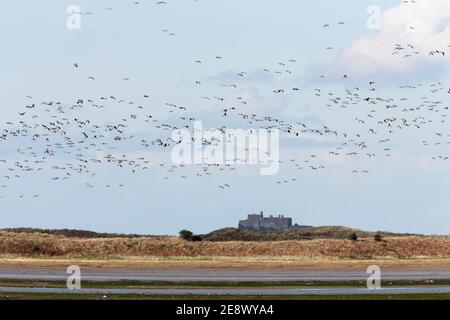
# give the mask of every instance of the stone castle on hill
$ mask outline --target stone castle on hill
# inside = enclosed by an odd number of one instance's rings
[[[259,214],[249,214],[247,219],[239,221],[238,228],[242,230],[258,232],[273,232],[299,229],[305,227],[297,224],[293,225],[292,222],[292,218],[284,217],[284,215],[280,215],[276,217],[271,215],[268,217],[264,217],[263,211]]]

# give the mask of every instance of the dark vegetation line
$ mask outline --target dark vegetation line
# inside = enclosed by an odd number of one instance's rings
[[[253,288],[288,287],[302,288],[327,287],[354,287],[358,288],[366,286],[366,282],[361,280],[339,281],[321,281],[317,280],[313,281],[168,281],[149,281],[127,280],[119,280],[115,281],[82,281],[82,288],[93,288],[97,289],[112,288],[154,288],[169,287],[174,288],[178,287],[189,288]],[[60,288],[66,288],[66,281],[58,280],[28,280],[6,279],[0,279],[0,286],[5,287],[37,287]],[[382,287],[437,286],[450,286],[450,279],[438,279],[436,280],[387,280],[382,282]]]
[[[250,295],[185,295],[155,295],[133,294],[129,295],[117,294],[108,295],[90,294],[62,294],[40,293],[1,293],[0,300],[52,300],[84,300],[88,299],[93,300],[450,300],[450,293],[412,294],[399,294],[395,295],[389,294],[353,295],[278,295],[274,296]]]

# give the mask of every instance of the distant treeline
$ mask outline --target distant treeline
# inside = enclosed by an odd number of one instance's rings
[[[199,235],[195,235],[195,241],[274,241],[297,240],[332,239],[348,239],[353,235],[357,235],[358,238],[362,238],[373,237],[377,234],[387,237],[420,236],[415,234],[402,234],[386,232],[371,232],[339,226],[328,226],[324,227],[306,227],[301,229],[277,232],[257,232],[241,230],[236,228],[226,228],[213,231],[207,234]],[[91,239],[98,238],[132,238],[155,237],[162,237],[159,235],[147,235],[129,234],[107,233],[100,233],[91,231],[71,229],[50,229],[28,228],[6,228],[1,231],[17,233],[38,233],[59,236],[63,236],[71,238],[87,238]]]
[[[69,237],[84,238],[130,238],[147,237],[151,237],[148,235],[125,234],[107,233],[100,233],[91,231],[71,229],[50,229],[28,228],[6,228],[0,230],[9,232],[18,233],[37,233],[53,235]]]

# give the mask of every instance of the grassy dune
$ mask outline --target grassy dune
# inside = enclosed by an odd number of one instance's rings
[[[212,242],[208,241],[196,242],[187,242],[175,237],[149,237],[129,238],[125,237],[109,238],[80,238],[38,233],[20,233],[0,231],[0,255],[8,255],[30,257],[80,257],[89,258],[144,257],[148,256],[165,258],[170,257],[191,257],[195,258],[208,257],[233,257],[237,258],[280,257],[293,257],[306,260],[335,259],[378,259],[382,258],[395,259],[436,258],[450,258],[450,240],[446,237],[418,237],[414,236],[385,238],[384,242],[377,242],[370,238],[364,238],[357,241],[329,239],[309,240],[274,241],[255,242],[249,241],[240,241]]]
[[[368,238],[378,234],[385,238],[386,237],[420,236],[413,234],[402,234],[386,232],[372,232],[340,226],[321,226],[317,227],[303,227],[299,229],[276,232],[253,232],[242,230],[235,228],[225,228],[216,230],[204,235],[200,236],[207,241],[216,241],[220,242],[227,241],[277,241],[300,240],[334,239],[348,239],[352,234],[356,234],[360,238]]]

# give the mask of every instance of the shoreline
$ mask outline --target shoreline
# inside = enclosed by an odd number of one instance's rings
[[[66,267],[70,265],[79,265],[80,267],[101,268],[111,268],[140,269],[144,268],[165,269],[165,268],[174,269],[253,269],[257,270],[284,269],[328,271],[326,270],[352,270],[366,268],[371,265],[377,265],[386,270],[419,270],[423,268],[440,270],[445,269],[450,270],[450,258],[439,258],[385,259],[369,259],[365,260],[347,259],[329,259],[309,260],[295,259],[295,257],[269,258],[242,257],[231,259],[228,257],[200,257],[196,258],[188,257],[173,257],[166,259],[159,257],[113,257],[105,259],[93,259],[66,257],[67,258],[31,257],[0,257],[0,267],[24,267],[37,268],[42,267],[49,268],[56,267],[54,268]]]

